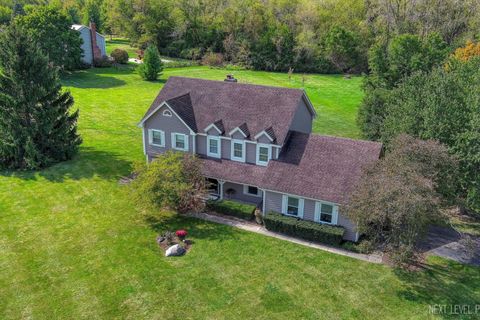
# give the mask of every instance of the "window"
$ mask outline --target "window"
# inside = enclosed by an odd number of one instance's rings
[[[177,150],[184,151],[188,151],[188,136],[184,134],[176,133],[172,133],[172,148]]]
[[[170,110],[164,110],[162,114],[163,114],[163,116],[171,117],[172,115],[172,114]]]
[[[304,203],[304,199],[299,198],[291,196],[288,196],[284,195],[283,198],[282,209],[282,213],[287,215],[296,216],[302,218],[303,218]]]
[[[330,223],[332,222],[333,210],[333,206],[331,205],[325,204],[321,204],[320,219],[321,222],[325,222]]]
[[[220,137],[210,136],[208,136],[207,139],[207,155],[213,157],[220,158],[221,156],[221,142]]]
[[[244,191],[243,189],[244,194],[253,196],[262,197],[261,190],[254,186],[252,186],[244,185],[243,187]]]
[[[338,207],[334,205],[325,203],[317,202],[316,201],[315,214],[315,220],[318,222],[330,224],[337,224],[338,214]]]
[[[245,142],[240,140],[232,140],[231,151],[231,159],[235,161],[245,162]]]
[[[259,165],[267,165],[269,160],[271,159],[271,148],[269,145],[265,144],[257,144],[257,155],[256,164]]]
[[[165,136],[163,131],[159,130],[150,129],[149,132],[149,143],[152,145],[160,147],[164,147],[165,145]]]

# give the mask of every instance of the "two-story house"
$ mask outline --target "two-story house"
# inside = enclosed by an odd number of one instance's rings
[[[216,81],[178,77],[170,77],[138,125],[142,128],[144,152],[148,161],[167,150],[171,149],[198,155],[203,163],[203,172],[212,184],[219,197],[231,199],[258,205],[264,213],[273,211],[321,223],[343,226],[346,230],[344,239],[356,241],[358,237],[354,224],[342,214],[342,210],[361,175],[363,167],[374,162],[380,157],[382,147],[380,143],[312,134],[312,124],[317,115],[304,90],[245,84],[228,81]]]

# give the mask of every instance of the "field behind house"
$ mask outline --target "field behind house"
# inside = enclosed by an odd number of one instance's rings
[[[72,93],[80,110],[79,128],[84,141],[79,154],[74,159],[37,172],[0,172],[0,319],[32,318],[37,319],[253,319],[419,319],[440,317],[429,313],[429,304],[453,304],[472,305],[480,301],[480,269],[430,257],[424,271],[409,273],[324,252],[224,226],[176,216],[168,212],[141,212],[131,203],[126,187],[118,184],[119,177],[129,174],[133,161],[144,161],[141,142],[141,132],[136,125],[167,78],[173,75],[222,80],[228,70],[199,67],[167,69],[158,82],[142,82],[132,67],[95,69],[77,72],[64,78],[63,83]],[[316,133],[358,138],[360,133],[355,125],[355,114],[362,95],[360,88],[362,78],[345,79],[341,76],[307,75],[302,84],[302,75],[294,75],[290,80],[286,74],[248,71],[233,71],[241,82],[280,86],[305,88],[319,114],[313,127]],[[178,228],[188,229],[194,244],[192,251],[182,258],[164,258],[154,240],[159,231]]]

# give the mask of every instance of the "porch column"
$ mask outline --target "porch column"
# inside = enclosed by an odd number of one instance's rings
[[[223,200],[223,193],[224,195],[223,189],[225,188],[223,188],[225,181],[221,180],[218,180],[219,186],[220,200]]]

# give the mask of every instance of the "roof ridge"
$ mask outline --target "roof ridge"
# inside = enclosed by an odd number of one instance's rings
[[[265,85],[261,84],[250,83],[232,82],[228,82],[221,80],[214,80],[208,79],[198,78],[179,76],[170,76],[168,80],[166,81],[168,81],[173,78],[179,79],[198,80],[198,81],[211,82],[221,83],[234,85],[239,86],[255,86],[259,87],[276,89],[285,90],[298,91],[303,93],[306,91],[303,89],[297,88],[293,88],[278,86]]]

